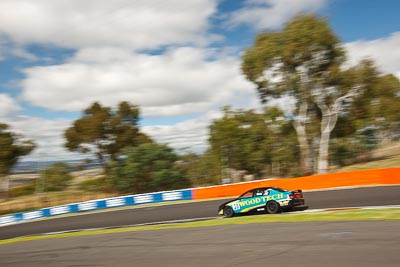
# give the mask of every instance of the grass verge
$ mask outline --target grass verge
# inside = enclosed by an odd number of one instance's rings
[[[10,239],[0,240],[0,245],[19,242],[48,239],[73,237],[127,232],[144,231],[190,228],[199,227],[221,226],[260,223],[291,222],[336,221],[369,221],[373,220],[377,221],[394,220],[400,220],[400,208],[383,208],[381,209],[367,209],[351,210],[329,211],[325,211],[313,213],[288,213],[272,215],[245,216],[227,219],[215,219],[203,221],[157,225],[141,226],[136,226],[120,228],[97,230],[90,230],[77,232],[63,233],[48,235],[44,235],[21,237]]]
[[[400,167],[400,155],[396,155],[383,159],[378,159],[373,161],[362,163],[352,165],[340,168],[334,172],[344,172],[362,170],[376,169],[389,168],[395,168]]]

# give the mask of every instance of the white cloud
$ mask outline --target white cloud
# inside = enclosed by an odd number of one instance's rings
[[[279,27],[292,18],[292,17],[301,13],[314,12],[322,8],[327,2],[327,0],[247,0],[245,6],[241,9],[233,12],[227,22],[227,25],[233,27],[243,24],[248,24],[258,29],[274,29]]]
[[[191,152],[200,153],[204,152],[208,145],[209,132],[208,127],[212,122],[212,120],[222,117],[222,112],[218,111],[211,111],[198,118],[189,120],[172,125],[164,125],[146,126],[142,127],[142,131],[149,135],[158,143],[167,144],[179,153]]]
[[[365,58],[369,58],[373,59],[380,69],[385,73],[391,73],[395,74],[400,78],[400,32],[394,32],[390,36],[378,39],[366,41],[367,40],[361,40],[345,44],[345,48],[346,48],[348,52],[348,56],[350,65],[354,65],[361,60]]]
[[[0,5],[0,34],[15,45],[14,54],[32,60],[37,59],[23,49],[24,45],[35,44],[75,49],[75,54],[65,62],[57,65],[29,67],[24,70],[25,77],[20,83],[22,92],[19,100],[54,111],[80,111],[96,100],[105,105],[114,106],[123,99],[139,105],[143,116],[172,116],[190,114],[200,114],[198,118],[171,125],[143,127],[143,130],[159,142],[166,143],[179,150],[185,149],[200,152],[207,146],[208,127],[213,119],[220,116],[219,107],[227,105],[249,109],[260,107],[254,86],[242,77],[239,55],[203,48],[218,37],[209,33],[210,19],[216,12],[218,0],[193,0],[189,1],[175,0],[84,0],[1,0]],[[230,20],[231,26],[249,22],[257,28],[277,27],[297,13],[318,10],[326,0],[253,0],[247,2],[245,8],[234,13]],[[63,148],[64,139],[62,134],[72,121],[60,119],[52,120],[27,116],[8,121],[11,125],[40,146],[29,158],[47,157],[65,159],[77,157]],[[166,49],[162,54],[152,55],[142,52],[157,48]]]
[[[29,116],[17,116],[10,119],[2,120],[7,124],[11,126],[10,130],[21,135],[26,139],[33,140],[38,147],[32,153],[22,159],[24,161],[40,161],[63,160],[73,160],[85,158],[87,155],[71,152],[64,148],[65,139],[63,135],[66,129],[73,121],[65,119],[56,119],[52,120]],[[202,153],[208,146],[208,127],[214,119],[221,117],[221,112],[217,111],[212,111],[198,118],[189,120],[172,125],[145,126],[140,129],[159,143],[166,144],[173,148],[179,153],[189,152]]]
[[[225,105],[246,108],[259,108],[257,97],[253,85],[244,78],[240,71],[240,58],[236,55],[210,49],[205,49],[186,47],[171,49],[160,55],[136,54],[125,49],[107,47],[81,49],[64,64],[29,68],[25,70],[26,78],[20,83],[23,89],[21,99],[29,102],[33,105],[40,106],[51,110],[74,111],[81,111],[94,101],[98,101],[109,106],[114,106],[119,102],[124,100],[129,101],[140,106],[142,116],[163,116],[193,114],[200,114],[198,118],[181,122],[173,125],[151,126],[143,127],[143,131],[159,142],[168,144],[179,151],[190,151],[201,152],[205,150],[208,144],[208,126],[212,119],[220,115],[219,108]],[[54,135],[55,143],[59,144],[58,150],[54,148],[43,148],[36,156],[46,151],[69,158],[68,154],[62,147],[62,140]],[[29,134],[41,141],[39,134]],[[70,124],[64,123],[63,131]],[[33,127],[32,123],[28,123],[29,127]],[[46,146],[45,142],[39,143]]]
[[[69,160],[82,159],[86,157],[84,154],[69,152],[64,147],[65,139],[63,135],[66,129],[73,121],[65,119],[47,119],[29,116],[17,116],[2,121],[11,126],[10,130],[14,132],[22,135],[24,139],[33,140],[38,147],[32,153],[24,157],[22,161],[39,161],[62,160]],[[213,119],[220,118],[222,113],[218,111],[211,111],[198,118],[189,120],[171,125],[165,125],[145,126],[140,129],[159,143],[166,144],[175,149],[178,153],[189,152],[201,153],[208,147],[208,127],[211,123]]]
[[[0,61],[4,60],[9,56],[11,55],[20,58],[25,59],[29,61],[34,61],[38,60],[38,57],[25,49],[21,46],[13,44],[6,38],[0,33]]]
[[[108,106],[114,106],[121,101],[129,101],[140,106],[144,115],[161,116],[191,114],[203,112],[225,105],[238,103],[255,95],[254,87],[242,75],[239,68],[240,60],[237,56],[225,56],[209,59],[217,55],[214,50],[185,47],[171,50],[162,55],[151,55],[130,53],[125,50],[112,48],[96,49],[83,49],[65,64],[30,68],[25,70],[26,78],[21,83],[23,90],[22,99],[28,101],[32,104],[53,110],[72,111],[80,111],[96,100]]]
[[[11,119],[7,119],[3,121],[11,126],[10,130],[16,133],[22,134],[25,139],[33,140],[38,147],[30,154],[23,159],[24,161],[29,160],[37,161],[62,160],[75,159],[84,157],[83,155],[67,151],[63,146],[65,140],[63,136],[64,131],[70,125],[71,121],[66,119],[57,119],[53,120],[29,116],[16,116]]]
[[[38,59],[39,58],[35,55],[20,47],[15,47],[10,51],[12,55],[17,57],[25,59],[29,61],[37,61]]]
[[[188,1],[174,0],[112,0],[56,0],[1,0],[0,5],[0,35],[4,35],[14,42],[21,44],[47,44],[76,49],[87,47],[115,46],[133,49],[152,49],[167,45],[198,44],[205,44],[217,37],[207,33],[209,25],[209,19],[217,10],[217,0],[192,0]]]
[[[0,117],[5,117],[19,110],[20,110],[20,108],[13,98],[6,94],[1,94],[0,92]]]

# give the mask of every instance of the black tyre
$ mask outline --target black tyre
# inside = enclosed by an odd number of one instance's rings
[[[280,207],[279,203],[278,203],[275,201],[269,201],[266,206],[266,209],[269,214],[276,214],[280,212]]]
[[[235,216],[234,215],[234,212],[232,208],[229,206],[225,206],[224,209],[224,216],[228,218],[231,217]]]

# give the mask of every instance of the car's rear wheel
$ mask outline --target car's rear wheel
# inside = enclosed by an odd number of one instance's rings
[[[266,206],[266,209],[269,214],[274,214],[279,213],[280,209],[280,204],[275,201],[269,201]]]
[[[224,209],[224,216],[228,218],[231,217],[235,216],[234,215],[234,212],[232,208],[229,206],[225,206]]]

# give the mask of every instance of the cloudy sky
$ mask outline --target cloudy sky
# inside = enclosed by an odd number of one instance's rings
[[[383,73],[394,73],[400,78],[400,1],[392,0],[189,0],[0,0],[0,121],[11,125],[12,129],[35,141],[39,147],[26,160],[70,159],[78,156],[63,149],[63,133],[73,120],[79,118],[82,110],[95,101],[114,107],[121,101],[128,101],[141,107],[141,129],[159,142],[166,143],[180,151],[203,151],[207,146],[208,126],[212,120],[220,116],[220,107],[228,105],[238,108],[256,109],[260,107],[253,85],[244,79],[240,71],[240,58],[245,48],[251,46],[255,35],[262,30],[279,30],[285,22],[297,14],[314,12],[329,19],[329,23],[348,50],[349,62],[353,64],[365,57],[373,58]]]

